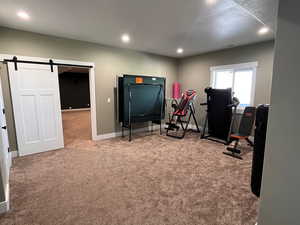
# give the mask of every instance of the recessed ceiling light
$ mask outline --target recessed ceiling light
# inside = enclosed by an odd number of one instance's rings
[[[263,27],[259,29],[258,33],[259,35],[263,35],[269,32],[269,28],[267,27]]]
[[[216,4],[218,0],[206,0],[206,4],[208,5],[212,5]]]
[[[127,34],[123,34],[121,37],[122,42],[125,43],[129,43],[130,41],[130,36]]]
[[[178,48],[177,51],[178,54],[181,54],[185,51],[181,48]]]
[[[20,12],[17,12],[18,17],[19,17],[24,20],[29,20],[30,18],[29,14],[27,12],[23,11],[18,11]]]

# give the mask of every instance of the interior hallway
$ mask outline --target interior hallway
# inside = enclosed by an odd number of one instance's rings
[[[0,225],[74,225],[78,224],[83,225],[172,225],[176,224],[219,225],[254,225],[257,219],[258,199],[250,192],[251,161],[252,155],[248,147],[244,148],[244,160],[239,160],[223,155],[224,145],[204,140],[199,140],[199,136],[188,133],[185,139],[180,140],[158,135],[135,134],[132,142],[128,142],[126,138],[117,138],[95,142],[91,145],[78,145],[59,150],[14,159],[10,180],[11,188],[11,212],[0,216]]]
[[[90,110],[86,110],[82,111],[68,111],[62,112],[63,131],[64,135],[64,140],[65,146],[66,148],[71,147],[79,147],[80,145],[91,144],[92,135],[91,132],[91,115]]]

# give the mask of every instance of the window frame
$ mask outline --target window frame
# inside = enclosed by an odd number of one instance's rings
[[[225,71],[225,70],[234,72],[233,73],[232,86],[232,90],[234,90],[235,80],[235,72],[239,70],[244,70],[251,69],[253,72],[251,89],[250,104],[250,106],[254,106],[255,93],[256,83],[256,75],[258,64],[258,62],[249,62],[247,63],[234,64],[228,65],[214,66],[210,67],[210,86],[213,88],[215,88],[216,82],[216,72],[219,71]],[[246,107],[244,106],[238,106],[239,111],[244,109]]]

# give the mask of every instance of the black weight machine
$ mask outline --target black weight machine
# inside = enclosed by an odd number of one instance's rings
[[[180,101],[178,105],[176,100],[171,103],[174,110],[170,119],[168,123],[165,124],[167,124],[166,131],[166,135],[171,137],[180,139],[184,138],[185,135],[190,123],[191,118],[193,118],[196,128],[196,132],[200,132],[197,121],[195,117],[195,109],[194,104],[193,102],[196,96],[196,91],[192,90],[187,90],[189,91],[184,92]],[[179,130],[181,130],[181,135],[179,131]]]
[[[207,102],[200,105],[207,106],[206,112],[207,112],[204,126],[202,134],[200,139],[207,139],[225,144],[227,145],[231,143],[232,140],[230,136],[232,132],[233,125],[235,121],[236,111],[239,104],[239,100],[232,96],[232,88],[226,89],[214,89],[209,87],[204,90],[207,95]]]

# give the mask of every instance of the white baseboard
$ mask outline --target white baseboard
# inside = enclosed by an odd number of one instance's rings
[[[5,201],[1,202],[0,203],[0,214],[5,213],[9,211],[9,184],[7,184],[7,186],[5,196]]]
[[[103,140],[112,138],[121,136],[122,134],[122,132],[111,132],[113,133],[109,133],[101,135],[97,135],[97,138],[96,136],[95,141],[99,140]],[[147,126],[149,127],[140,128],[132,130],[133,135],[135,133],[151,131],[151,126]],[[189,123],[188,129],[191,129],[196,130],[196,125],[190,124]],[[153,130],[157,130],[159,129],[159,125],[153,125]],[[126,130],[124,131],[124,135],[128,135],[130,131]],[[166,125],[166,124],[163,123],[161,126],[162,126],[162,129],[164,129]],[[199,127],[200,131],[202,131],[202,127],[200,125]]]
[[[196,125],[192,124],[189,124],[188,129],[190,129],[197,130],[197,129]],[[203,128],[202,127],[198,125],[200,132],[202,132]]]
[[[0,214],[6,213],[9,209],[9,205],[8,201],[2,201],[4,202],[0,202]]]
[[[122,136],[122,132],[120,130],[119,132],[115,132],[99,135],[92,139],[95,141],[108,139],[117,137]],[[137,128],[139,129],[133,129],[132,132],[133,134],[136,133],[151,131],[151,126],[147,126],[149,127]],[[12,158],[18,157],[18,151],[11,151],[10,153]],[[153,125],[153,130],[155,130],[159,129],[159,125]],[[124,130],[124,135],[128,135],[129,133],[129,131],[128,130]],[[164,129],[165,124],[162,124],[162,129]]]
[[[114,132],[101,135],[97,135],[96,140],[95,138],[96,142],[98,140],[103,140],[112,138],[122,136],[122,132],[121,131],[119,132]],[[147,126],[149,127],[137,128],[139,129],[133,129],[132,132],[133,134],[136,133],[151,131],[151,126]],[[159,125],[153,125],[153,130],[155,130],[159,129]],[[129,131],[128,130],[124,130],[124,135],[128,135],[129,133]],[[164,129],[164,124],[162,124],[162,129]]]
[[[8,165],[8,169],[10,169],[12,165],[12,152],[8,152],[8,160],[7,158]]]
[[[77,109],[64,109],[60,111],[63,112],[67,112],[82,111],[89,111],[92,109],[88,108],[79,108]]]
[[[11,154],[11,158],[15,158],[18,157],[18,151],[11,151],[10,154]]]

